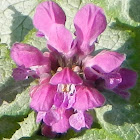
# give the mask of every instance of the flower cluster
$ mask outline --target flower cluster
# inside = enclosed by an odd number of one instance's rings
[[[43,53],[36,48],[27,44],[17,43],[14,44],[11,49],[11,56],[17,65],[17,67],[13,71],[13,76],[15,80],[23,80],[31,76],[39,80],[39,84],[31,88],[30,94],[31,98],[30,107],[37,112],[37,122],[43,121],[47,130],[48,126],[53,132],[60,133],[64,133],[71,127],[77,130],[85,127],[90,128],[94,119],[91,116],[88,111],[97,107],[101,107],[105,102],[105,97],[98,91],[101,89],[110,89],[124,98],[129,99],[130,95],[128,89],[134,86],[137,76],[135,71],[120,67],[126,57],[125,54],[120,54],[116,52],[106,50],[102,51],[95,56],[90,55],[94,50],[97,38],[105,29],[107,24],[103,9],[92,4],[88,4],[81,8],[74,17],[75,35],[74,40],[70,31],[65,28],[66,15],[63,11],[55,2],[49,1],[42,3],[37,6],[33,21],[34,26],[38,29],[37,36],[47,38],[47,47],[49,51]]]

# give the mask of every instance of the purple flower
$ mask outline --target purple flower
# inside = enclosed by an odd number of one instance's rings
[[[128,89],[133,87],[136,84],[137,74],[136,72],[125,68],[122,68],[120,67],[123,62],[124,61],[126,56],[124,54],[120,54],[116,52],[108,51],[102,51],[94,57],[86,59],[84,63],[84,69],[86,78],[90,80],[94,80],[99,84],[97,85],[103,84],[102,87],[113,91],[118,94],[122,97],[129,100],[130,94],[128,91]]]
[[[92,58],[88,58],[84,63],[84,67],[86,76],[89,77],[88,74],[92,75],[96,80],[100,78],[104,79],[105,83],[105,87],[109,89],[111,89],[115,88],[118,84],[122,82],[122,78],[119,72],[118,71],[119,68],[125,59],[125,55],[124,54],[120,54],[116,52],[108,51],[102,51],[94,57]]]
[[[38,113],[36,121],[38,122],[43,121],[44,123],[42,130],[43,135],[47,135],[49,134],[53,136],[57,133],[64,133],[71,127],[77,130],[81,130],[83,128],[90,128],[93,122],[93,119],[88,110],[103,106],[105,102],[104,96],[99,92],[100,88],[105,88],[114,91],[121,96],[128,99],[128,89],[135,85],[136,79],[137,77],[135,72],[121,67],[121,65],[125,59],[125,55],[110,51],[103,51],[93,57],[89,55],[94,49],[97,37],[105,30],[107,22],[103,10],[99,7],[92,4],[88,4],[79,10],[74,18],[75,34],[75,39],[73,39],[71,32],[65,28],[65,23],[66,17],[64,11],[54,2],[48,1],[40,4],[36,9],[35,15],[33,20],[34,26],[38,29],[37,36],[48,38],[47,45],[49,52],[45,52],[44,54],[36,48],[27,44],[17,43],[14,44],[11,50],[11,56],[18,66],[19,67],[13,70],[13,77],[17,80],[23,80],[31,76],[38,79],[38,85],[31,88],[30,94],[31,98],[30,107]],[[55,133],[51,133],[52,130]]]
[[[30,45],[26,44],[18,43],[16,43],[12,46],[11,51],[11,57],[15,62],[17,64],[18,68],[14,69],[13,74],[13,78],[14,76],[15,80],[23,80],[27,78],[29,76],[36,76],[36,77],[44,73],[50,72],[50,62],[49,58],[44,56],[42,52],[36,48]]]

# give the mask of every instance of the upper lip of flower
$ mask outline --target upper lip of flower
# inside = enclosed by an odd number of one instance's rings
[[[83,80],[74,72],[69,68],[67,67],[65,68],[61,71],[55,74],[50,80],[50,84],[54,85],[63,84],[76,84],[76,85],[84,83],[83,82]]]
[[[65,14],[61,8],[55,3],[51,1],[47,1],[49,2],[44,2],[37,6],[33,21],[34,26],[45,35],[48,39],[48,44],[50,45],[59,52],[63,54],[68,57],[72,57],[75,53],[76,52],[82,55],[86,55],[90,53],[94,49],[94,45],[93,45],[99,35],[105,30],[107,22],[103,11],[101,8],[96,6],[92,4],[88,4],[79,10],[74,18],[74,25],[76,30],[75,35],[76,35],[76,39],[74,41],[75,43],[73,44],[73,40],[72,35],[64,26],[66,18]],[[84,23],[83,21],[84,18]]]

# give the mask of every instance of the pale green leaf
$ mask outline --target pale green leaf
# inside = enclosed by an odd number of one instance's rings
[[[17,41],[18,42],[22,41],[24,38],[33,27],[32,20],[32,18],[34,14],[35,8],[41,1],[42,0],[11,0],[13,1],[7,0],[1,0],[0,3],[0,16],[1,20],[0,25],[0,35],[1,41],[2,43],[6,43],[9,45],[10,45]]]
[[[107,98],[106,105],[100,108],[96,108],[95,110],[96,110],[97,119],[98,119],[102,127],[107,131],[112,134],[115,134],[120,137],[124,140],[139,140],[140,138],[140,106],[138,106],[136,107],[131,105],[124,100],[118,97],[118,96],[111,92],[106,92],[105,94],[106,100]]]
[[[17,130],[13,135],[11,139],[12,140],[17,140],[23,137],[27,137],[33,135],[33,133],[35,133],[38,129],[39,128],[39,124],[37,123],[36,122],[35,116],[36,118],[36,116],[34,112],[31,112],[28,116],[28,117],[24,119],[24,121],[19,123],[20,127],[21,128]]]
[[[121,138],[117,137],[117,136],[107,132],[105,130],[101,129],[92,129],[90,130],[86,130],[84,134],[80,136],[78,136],[74,138],[70,138],[70,140],[123,140]]]

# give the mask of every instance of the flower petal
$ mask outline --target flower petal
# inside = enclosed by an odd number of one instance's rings
[[[52,130],[51,126],[46,126],[48,125],[43,124],[41,129],[42,135],[43,135],[50,138],[55,138],[55,137],[57,134],[58,133],[52,132]]]
[[[93,117],[89,114],[85,112],[84,114],[85,120],[85,125],[88,129],[92,127],[91,126],[93,122]]]
[[[131,88],[136,84],[137,78],[137,73],[135,71],[127,69],[128,68],[121,68],[119,72],[120,73],[122,78],[122,82],[119,84],[117,88],[124,90],[127,89]]]
[[[61,115],[61,119],[56,123],[52,125],[52,131],[59,133],[63,133],[68,132],[66,131],[70,128],[69,119],[69,118],[73,112],[71,111],[73,110],[67,110],[62,114]]]
[[[20,80],[24,80],[28,78],[28,72],[30,69],[23,67],[25,66],[20,66],[17,68],[13,69],[13,71],[12,75],[15,80],[19,81]]]
[[[69,119],[70,125],[77,130],[79,130],[83,127],[85,127],[85,120],[83,112],[78,112],[78,113],[71,115]]]
[[[85,89],[86,88],[82,87],[81,88],[80,87],[76,93],[76,100],[73,106],[74,109],[79,110],[84,110],[82,111],[87,110],[89,109],[88,103],[88,99],[87,95],[85,91]]]
[[[57,73],[50,79],[50,83],[53,85],[64,84],[82,84],[83,81],[82,80],[77,74],[70,69],[70,68],[67,67],[65,68],[61,71]]]
[[[39,89],[36,89],[32,95],[32,101],[31,99],[30,107],[37,111],[45,111],[45,112],[49,110],[52,106],[54,101],[54,96],[56,92],[56,86],[44,84],[41,85],[37,88]]]
[[[42,32],[38,31],[36,34],[37,37],[44,37],[45,36]]]
[[[46,113],[47,112],[38,112],[36,120],[37,124],[38,122],[42,122],[40,121],[45,117]]]
[[[92,69],[88,67],[87,67],[84,69],[84,73],[87,80],[91,80],[94,81],[99,77],[94,73],[93,73]]]
[[[56,123],[60,120],[60,115],[58,111],[56,110],[52,110],[48,112],[47,113],[44,119],[42,120],[47,124],[45,125],[51,126]]]
[[[69,30],[66,29],[64,25],[60,24],[54,24],[53,26],[52,24],[51,30],[49,36],[48,44],[58,51],[59,52],[65,55],[65,56],[70,57],[74,54],[75,54],[76,50],[75,46],[72,46],[73,40],[72,35]]]
[[[30,45],[21,43],[16,43],[12,46],[11,51],[11,58],[15,61],[17,65],[21,66],[23,65],[27,68],[28,68],[32,66],[40,65],[44,64],[48,65],[48,63],[50,63],[47,57],[44,57],[41,51],[34,47]]]
[[[118,86],[118,84],[122,82],[122,78],[120,74],[118,73],[109,73],[111,74],[106,74],[104,80],[105,78],[105,87],[108,89],[112,89]]]
[[[130,92],[121,90],[117,88],[116,88],[112,90],[114,91],[114,92],[119,95],[123,98],[127,100],[129,100],[131,95]]]
[[[90,51],[91,45],[95,42],[97,37],[105,30],[107,24],[105,16],[103,10],[99,7],[96,6],[92,4],[87,4],[78,11],[74,19],[74,23],[76,30],[76,35],[78,43],[78,47],[81,52],[88,54]]]
[[[62,106],[67,109],[71,108],[75,102],[75,93],[72,95],[68,93],[64,93],[64,100]]]
[[[62,93],[56,93],[55,97],[54,98],[54,104],[56,107],[60,107],[63,102],[64,98],[64,94]]]
[[[94,109],[92,108],[103,106],[103,105],[105,102],[106,101],[104,96],[98,91],[94,88],[89,88],[86,90],[88,98],[89,109]]]
[[[76,100],[74,105],[73,106],[74,109],[79,110],[86,111],[84,110],[92,109],[96,107],[100,107],[101,106],[105,103],[105,99],[103,95],[99,93],[96,89],[84,86],[79,86],[79,88],[76,93]]]
[[[116,52],[110,51],[103,51],[101,52],[91,59],[85,62],[84,65],[85,69],[87,67],[91,67],[98,71],[102,73],[109,73],[118,68],[122,64],[126,57],[125,54],[121,54]]]
[[[65,24],[66,17],[65,14],[59,5],[52,1],[46,1],[48,2],[43,2],[37,6],[35,14],[33,19],[33,23],[36,28],[45,35],[48,36],[51,26],[55,23],[58,24]]]

